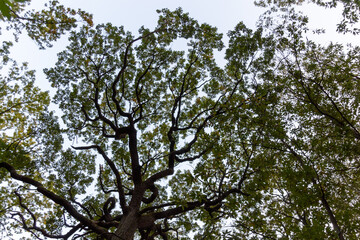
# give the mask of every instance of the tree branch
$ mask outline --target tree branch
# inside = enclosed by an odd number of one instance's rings
[[[128,212],[127,211],[127,207],[126,202],[125,195],[121,178],[120,174],[115,165],[113,161],[107,156],[105,152],[100,146],[96,145],[92,145],[90,146],[75,147],[73,146],[71,147],[77,150],[82,150],[95,149],[101,154],[103,158],[109,166],[114,174],[116,178],[117,187],[119,195],[120,205],[124,213]]]
[[[9,172],[11,177],[24,183],[26,183],[36,187],[37,191],[54,202],[65,208],[67,212],[77,220],[81,222],[82,224],[87,226],[95,232],[99,233],[100,234],[108,234],[107,230],[103,228],[98,226],[96,223],[79,213],[67,200],[60,196],[47,189],[39,182],[31,178],[17,173],[14,167],[9,164],[5,162],[0,162],[0,168],[4,168]]]

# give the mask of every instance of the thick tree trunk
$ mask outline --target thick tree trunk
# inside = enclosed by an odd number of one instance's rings
[[[136,211],[130,211],[127,215],[123,216],[121,220],[118,228],[112,236],[110,240],[133,240],[134,238],[135,233],[138,227],[138,222],[139,218]]]

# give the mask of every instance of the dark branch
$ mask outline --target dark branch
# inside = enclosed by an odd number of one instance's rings
[[[100,227],[94,222],[84,216],[77,211],[67,200],[60,196],[47,189],[39,182],[31,178],[17,173],[14,167],[9,164],[5,162],[0,162],[0,168],[4,168],[9,172],[11,177],[24,183],[26,183],[36,187],[37,191],[54,202],[65,208],[68,213],[83,224],[87,226],[95,232],[99,233],[100,234],[107,234],[107,230],[101,227]]]
[[[127,208],[124,190],[120,174],[117,168],[112,160],[107,156],[105,152],[100,146],[96,145],[90,145],[92,146],[74,147],[73,145],[73,148],[77,150],[81,150],[96,149],[102,156],[111,169],[114,174],[116,178],[117,187],[119,195],[120,203],[120,205],[124,213],[128,212],[127,211]]]

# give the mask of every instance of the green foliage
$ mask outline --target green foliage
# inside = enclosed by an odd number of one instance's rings
[[[360,1],[354,0],[330,0],[326,1],[322,0],[256,0],[253,2],[257,5],[262,7],[275,6],[272,10],[277,12],[278,9],[285,10],[292,6],[297,5],[301,5],[305,3],[313,3],[319,6],[327,8],[333,8],[342,7],[343,9],[342,14],[343,18],[337,25],[337,31],[343,33],[351,33],[356,35],[360,33],[360,29],[354,26],[359,22]]]
[[[1,20],[5,20],[4,17],[8,19],[6,20],[10,20],[15,12],[19,11],[20,8],[24,6],[25,3],[29,1],[30,0],[16,0],[12,1],[8,0],[1,0],[0,3],[0,18]]]
[[[267,28],[276,39],[281,39],[275,46],[275,53],[281,61],[272,70],[272,77],[263,79],[264,83],[262,87],[277,93],[277,99],[273,99],[274,108],[265,108],[264,121],[272,123],[268,126],[263,125],[268,138],[260,143],[261,147],[276,156],[274,164],[269,168],[271,172],[270,187],[264,191],[255,208],[264,215],[261,225],[253,225],[251,220],[253,216],[246,214],[240,218],[238,223],[240,236],[245,237],[247,232],[261,236],[274,237],[274,232],[279,239],[331,239],[335,238],[344,239],[358,239],[358,232],[353,227],[358,225],[359,211],[351,204],[357,205],[356,194],[357,190],[352,184],[357,185],[358,178],[356,173],[358,165],[354,160],[358,158],[358,104],[357,100],[358,90],[357,77],[359,69],[358,47],[349,47],[345,51],[343,46],[334,44],[324,47],[304,39],[300,34],[306,26],[299,22],[295,24],[291,20],[288,25],[274,26],[274,31],[269,24]],[[268,117],[275,120],[271,122]]]
[[[9,42],[4,42],[2,48],[0,51],[1,63],[0,67],[5,74],[5,76],[0,76],[0,100],[2,104],[0,107],[0,121],[1,141],[8,146],[3,148],[14,152],[19,144],[24,151],[31,151],[34,146],[34,139],[38,132],[38,122],[46,110],[50,100],[47,92],[42,92],[39,88],[34,85],[35,78],[34,71],[28,71],[26,62],[19,66],[16,62],[8,57],[9,49],[12,44]],[[23,168],[28,165],[21,166],[20,161],[16,166]]]
[[[18,41],[18,36],[24,29],[29,37],[37,43],[41,49],[52,46],[51,42],[55,41],[61,37],[65,33],[76,27],[80,21],[83,25],[92,26],[93,24],[91,15],[86,12],[79,9],[77,10],[65,7],[59,4],[59,1],[53,0],[46,4],[44,9],[40,11],[30,10],[26,10],[26,5],[29,5],[30,0],[18,0],[12,1],[2,0],[0,3],[0,20],[3,20],[7,22],[6,30],[14,30],[15,41]]]

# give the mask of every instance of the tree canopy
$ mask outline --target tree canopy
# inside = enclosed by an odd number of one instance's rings
[[[179,8],[173,11],[160,9],[157,26],[153,29],[142,27],[136,35],[110,23],[93,25],[91,15],[81,10],[72,10],[52,1],[40,12],[24,11],[26,1],[0,1],[1,19],[19,34],[24,31],[42,48],[50,47],[52,42],[68,31],[69,45],[59,54],[56,66],[43,70],[56,93],[52,98],[34,84],[35,76],[33,71],[9,58],[10,42],[3,42],[1,50],[0,107],[0,194],[0,226],[3,237],[26,232],[25,239],[337,239],[359,239],[360,232],[359,169],[360,140],[359,111],[360,47],[332,43],[325,46],[306,39],[307,18],[289,9],[280,21],[270,21],[273,15],[264,15],[256,29],[250,29],[240,22],[228,35],[229,41],[225,50],[225,66],[219,66],[213,54],[225,48],[222,37],[215,27],[197,21]],[[172,46],[179,40],[188,42],[184,50],[175,50]],[[52,112],[47,108],[51,99],[62,111]],[[277,7],[289,7],[293,2],[287,1]],[[257,1],[265,6],[272,1]]]
[[[337,25],[337,31],[344,33],[349,33],[358,34],[360,33],[360,29],[355,26],[359,21],[360,2],[355,0],[255,0],[254,3],[259,6],[266,7],[271,6],[275,6],[274,10],[280,8],[287,9],[292,6],[301,5],[305,3],[312,3],[325,8],[342,8],[342,19]]]

